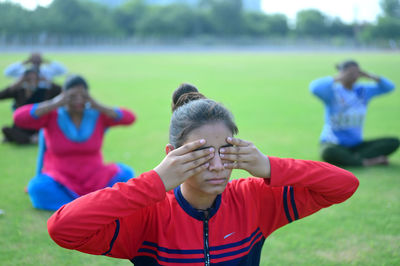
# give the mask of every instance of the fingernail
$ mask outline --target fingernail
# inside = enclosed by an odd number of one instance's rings
[[[232,141],[232,138],[230,137],[227,138],[228,141]]]
[[[205,167],[209,167],[209,163],[207,163],[206,162]]]
[[[213,153],[214,152],[214,148],[209,148],[209,152]]]
[[[221,159],[223,156],[224,158],[224,154],[220,154]]]
[[[204,144],[205,142],[204,138],[203,140],[202,138],[200,141],[201,144]]]
[[[224,147],[223,149],[222,147],[220,150],[220,153],[224,153],[225,151]]]

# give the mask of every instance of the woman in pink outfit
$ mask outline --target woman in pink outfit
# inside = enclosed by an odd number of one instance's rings
[[[37,104],[26,105],[17,109],[14,114],[15,124],[22,128],[37,129],[42,129],[43,141],[39,148],[38,172],[34,178],[29,182],[28,191],[32,203],[35,208],[50,210],[55,210],[67,203],[81,196],[99,189],[112,185],[117,182],[124,182],[133,177],[133,170],[129,167],[120,163],[104,164],[101,149],[105,130],[111,126],[120,125],[131,125],[135,120],[135,116],[131,111],[121,108],[110,108],[96,101],[89,95],[87,82],[81,76],[73,76],[65,82],[62,93],[54,99]]]

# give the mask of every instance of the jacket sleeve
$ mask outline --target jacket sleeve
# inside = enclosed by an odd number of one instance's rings
[[[164,185],[157,173],[153,170],[131,179],[125,183],[118,183],[111,188],[107,188],[90,193],[75,200],[63,206],[49,218],[47,225],[50,236],[57,244],[64,248],[73,249],[90,254],[103,255],[107,255],[120,258],[132,258],[142,241],[142,236],[145,232],[144,228],[147,222],[146,214],[151,206],[165,198],[166,194]]]
[[[334,96],[332,89],[334,82],[334,81],[333,77],[324,77],[315,80],[311,82],[309,87],[310,91],[311,92],[319,98],[326,104],[330,103]]]
[[[57,85],[59,84],[51,83],[51,85],[47,92],[46,93],[46,98],[45,100],[51,99],[55,97],[60,94],[62,90],[61,86]]]
[[[15,91],[14,91],[9,87],[6,88],[0,91],[0,99],[16,98],[15,97]]]
[[[119,125],[129,125],[133,123],[136,119],[136,118],[135,114],[131,111],[127,109],[123,108],[115,108],[115,110],[118,114],[118,117],[115,119],[109,117],[103,114],[104,115],[102,115],[105,126],[105,127],[109,127]]]
[[[367,101],[376,96],[387,93],[394,90],[395,89],[395,85],[389,80],[383,77],[381,77],[379,81],[380,82],[366,84],[363,86],[365,90],[365,93]]]
[[[16,109],[13,115],[14,122],[18,127],[30,129],[39,129],[43,127],[45,127],[49,120],[51,113],[51,112],[40,117],[36,116],[35,113],[34,113],[38,105],[37,103],[35,104],[28,104],[20,107]]]
[[[8,66],[4,71],[4,75],[10,77],[18,78],[18,77],[22,76],[26,68],[25,67],[22,62],[17,62]]]
[[[303,218],[319,210],[344,201],[353,195],[359,184],[358,179],[350,172],[327,163],[323,162],[289,159],[284,159],[273,157],[269,157],[271,166],[271,177],[264,180],[266,185],[263,186],[261,198],[264,201],[262,206],[269,206],[268,211],[261,211],[261,222],[264,233],[267,236],[278,228],[293,221]]]
[[[42,66],[41,68],[41,72],[48,80],[52,80],[53,78],[54,77],[60,75],[64,75],[67,71],[66,67],[60,63],[55,61],[53,61],[48,64]]]

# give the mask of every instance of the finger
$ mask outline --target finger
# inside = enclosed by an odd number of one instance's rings
[[[238,138],[228,137],[227,140],[228,143],[233,145],[236,146],[247,146],[251,144],[252,143]]]
[[[200,139],[186,144],[172,151],[171,153],[178,156],[181,155],[183,155],[189,152],[193,151],[198,148],[199,148],[205,144],[207,142],[203,139]]]
[[[250,146],[233,146],[229,147],[224,147],[219,149],[219,153],[222,154],[250,154],[252,150]]]
[[[244,162],[225,162],[224,164],[224,168],[227,169],[246,169],[246,163]]]
[[[221,159],[231,161],[243,162],[247,162],[252,161],[250,155],[234,154],[220,154]]]
[[[180,156],[181,163],[185,164],[199,159],[205,157],[212,156],[209,158],[212,158],[214,156],[215,150],[213,147],[210,147],[210,148],[199,150],[192,151],[186,154]]]
[[[185,172],[184,176],[187,178],[197,174],[205,170],[209,167],[209,163],[208,162],[206,163],[201,165],[197,167],[192,169]]]
[[[251,153],[252,151],[252,147],[254,146],[251,142],[247,141],[241,139],[228,137],[227,140],[228,143],[234,145],[230,147],[224,147],[219,150],[220,153],[225,153],[244,154]]]
[[[183,171],[186,172],[190,171],[197,168],[198,167],[205,164],[209,164],[209,162],[212,158],[214,154],[209,154],[209,155],[187,163],[182,166]]]

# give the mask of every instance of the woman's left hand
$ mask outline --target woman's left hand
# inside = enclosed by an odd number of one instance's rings
[[[228,143],[234,145],[229,147],[224,147],[219,150],[220,158],[225,161],[224,166],[225,168],[234,169],[241,169],[245,170],[255,177],[268,178],[270,177],[270,165],[268,157],[259,151],[257,147],[252,143],[241,139],[228,137],[227,140]]]
[[[90,104],[91,108],[95,109],[109,117],[115,119],[119,117],[119,115],[116,111],[115,108],[109,107],[105,105],[104,105],[96,100],[88,94],[88,101]]]
[[[380,78],[379,76],[366,72],[362,70],[360,70],[359,73],[360,77],[362,77],[374,80],[374,81],[379,82]]]
[[[87,102],[90,103],[90,106],[95,109],[97,109],[99,105],[99,104],[88,92],[87,97]]]

